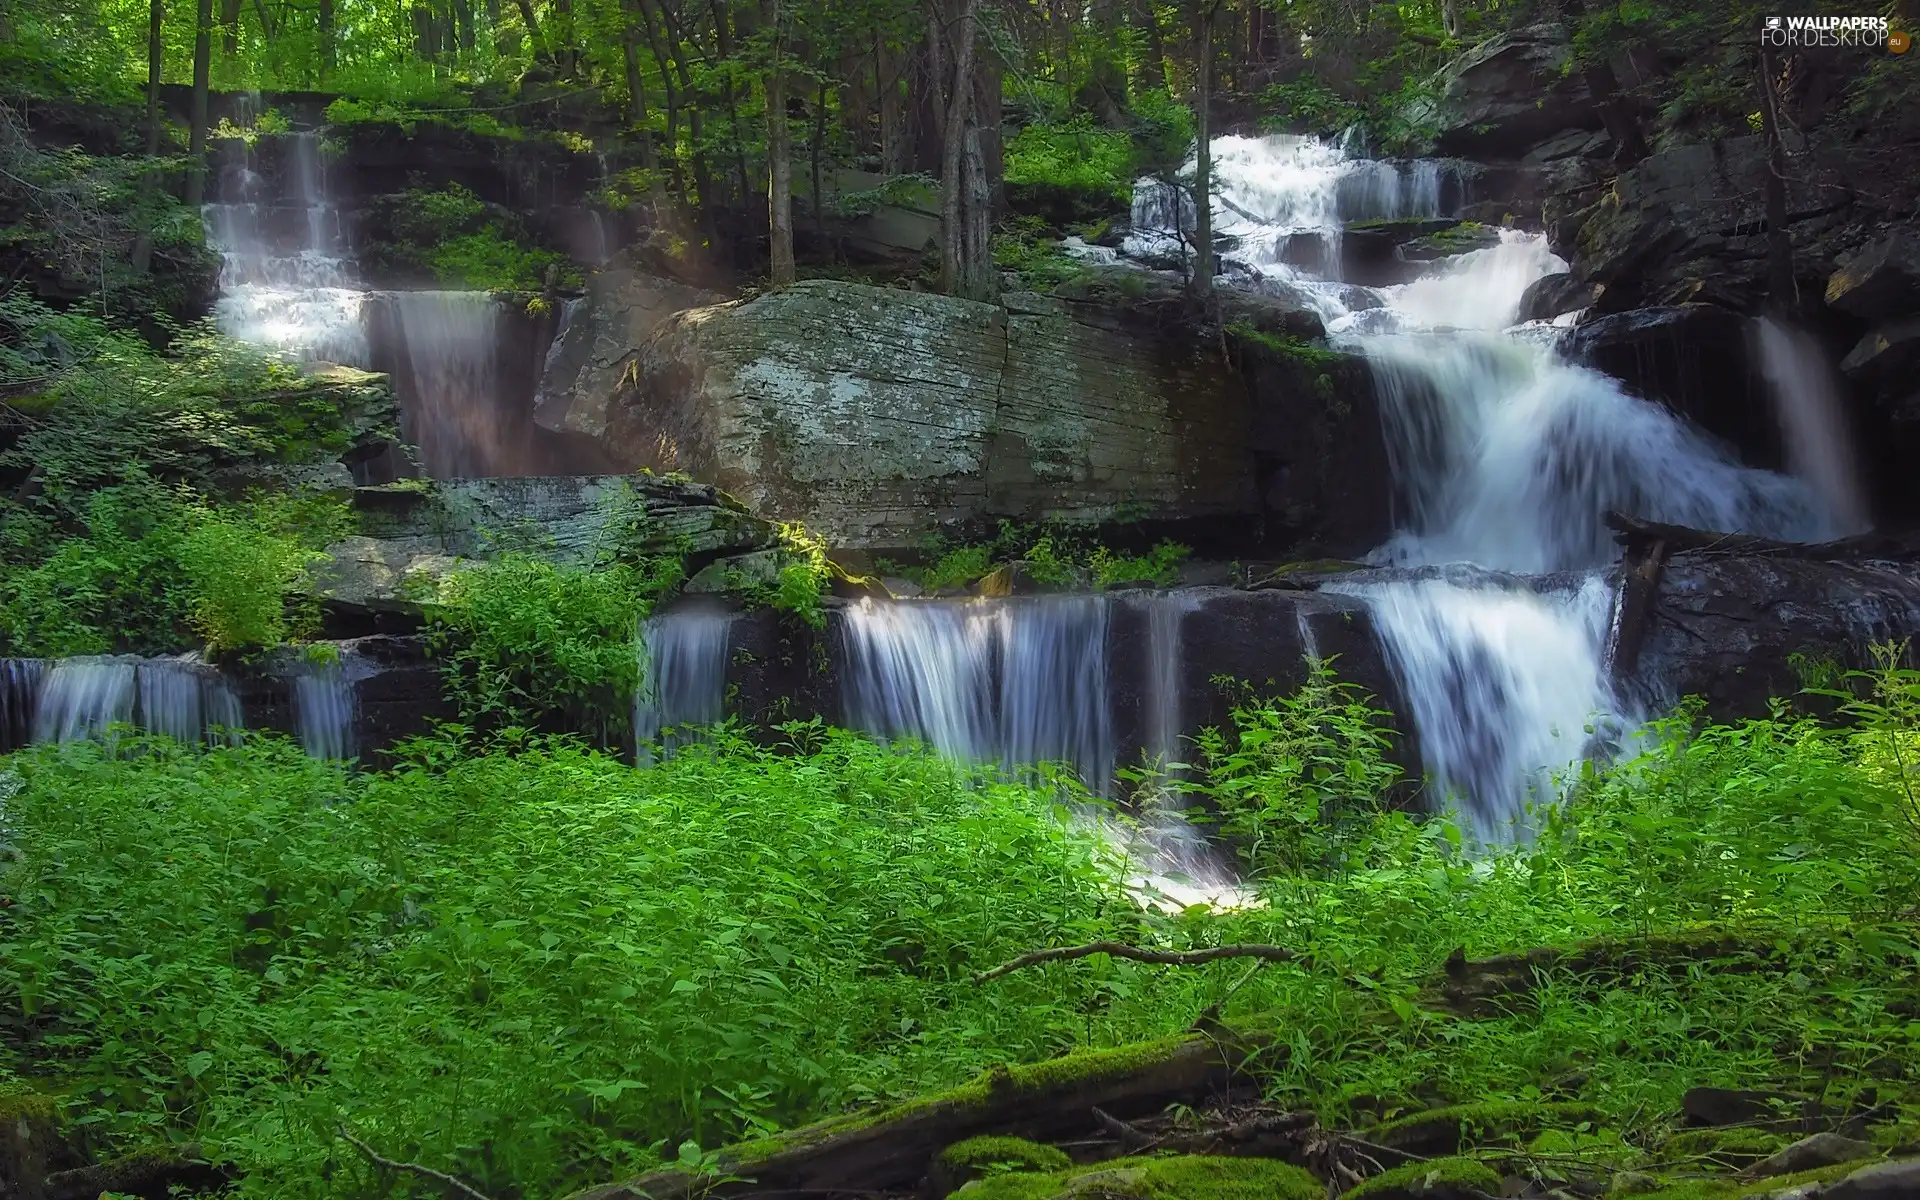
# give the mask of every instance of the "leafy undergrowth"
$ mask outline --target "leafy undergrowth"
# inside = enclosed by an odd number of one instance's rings
[[[1267,1030],[1275,1049],[1259,1063],[1272,1104],[1357,1129],[1449,1103],[1579,1101],[1602,1157],[1645,1159],[1671,1133],[1685,1090],[1700,1085],[1782,1090],[1888,1121],[1913,1120],[1920,1047],[1915,826],[1906,813],[1914,676],[1885,673],[1859,727],[1841,732],[1790,719],[1700,730],[1681,719],[1655,729],[1642,758],[1578,780],[1571,800],[1524,849],[1466,853],[1450,825],[1380,808],[1379,743],[1322,723],[1360,716],[1336,688],[1254,719],[1215,744],[1218,800],[1313,784],[1317,803],[1360,811],[1304,855],[1271,839],[1242,841],[1259,902],[1231,912],[1148,913],[1122,895],[1114,852],[1060,820],[1050,796],[999,782],[971,787],[939,760],[796,726],[784,751],[757,749],[732,736],[645,770],[559,743],[514,754],[442,740],[416,746],[414,766],[354,777],[271,742],[194,754],[156,743],[48,748],[17,756],[0,839],[13,847],[0,879],[0,1068],[50,1091],[101,1146],[190,1137],[243,1170],[248,1194],[360,1196],[379,1187],[334,1132],[343,1123],[390,1155],[458,1172],[491,1194],[549,1195],[814,1117],[953,1085],[996,1063],[1175,1033],[1214,1003],[1229,1024]],[[1181,946],[1278,942],[1305,957],[1252,970],[1235,960],[1182,971],[1095,956],[975,983],[973,973],[1025,949],[1107,938]],[[1434,999],[1448,961],[1573,943],[1603,948],[1541,967],[1489,1011],[1456,1012]],[[1538,1148],[1545,1169],[1560,1169],[1578,1147]],[[1326,771],[1330,743],[1362,766]]]

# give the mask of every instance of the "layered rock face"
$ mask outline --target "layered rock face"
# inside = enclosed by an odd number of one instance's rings
[[[1131,325],[1105,308],[1018,294],[1001,306],[829,281],[807,281],[751,301],[693,309],[668,318],[632,358],[606,403],[602,444],[626,465],[682,471],[713,482],[771,516],[802,521],[843,547],[873,549],[915,546],[931,525],[988,518],[1106,520],[1126,516],[1259,521],[1244,384],[1211,347]]]

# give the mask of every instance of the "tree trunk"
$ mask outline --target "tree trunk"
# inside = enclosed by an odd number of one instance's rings
[[[552,0],[550,11],[549,34],[552,41],[556,68],[562,78],[571,78],[575,74],[577,63],[577,52],[573,18],[572,0]]]
[[[241,11],[241,0],[222,0],[220,18],[223,39],[222,44],[223,56],[230,59],[237,55],[239,47],[239,27]]]
[[[1460,22],[1458,0],[1443,0],[1441,12],[1443,29],[1448,38],[1457,38],[1460,34]]]
[[[516,4],[526,30],[531,57],[537,61],[550,59],[541,28],[537,19],[530,0],[516,0]]]
[[[632,6],[629,1],[622,29],[621,40],[622,60],[625,78],[629,93],[628,119],[631,128],[643,130],[648,116],[643,80],[639,59],[639,32],[636,27]]]
[[[1793,266],[1791,237],[1788,226],[1787,166],[1785,148],[1781,137],[1776,84],[1778,64],[1770,50],[1763,47],[1759,57],[1759,77],[1763,139],[1766,147],[1768,166],[1764,190],[1768,254],[1769,307],[1776,316],[1789,317],[1798,308],[1798,298]]]
[[[318,0],[318,32],[320,44],[321,73],[319,77],[322,81],[336,66],[336,44],[335,37],[336,19],[335,0]]]
[[[879,130],[878,135],[882,174],[895,175],[906,172],[910,145],[907,133],[906,111],[902,99],[902,66],[908,58],[883,35],[876,35],[874,52]]]
[[[733,144],[735,173],[742,206],[749,204],[752,196],[751,177],[745,146],[745,132],[739,112],[737,91],[730,74],[724,80],[724,97]],[[732,36],[733,17],[725,0],[713,0],[712,11],[716,33],[716,44],[721,60],[731,60],[735,44]],[[750,22],[744,16],[741,20],[743,37],[752,37]],[[742,10],[751,15],[751,8]]]
[[[951,54],[943,32],[939,2],[929,4],[931,22],[929,44],[932,71],[936,82],[942,153],[942,290],[951,295],[967,295],[978,283],[977,269],[969,262],[971,231],[963,221],[973,200],[976,181],[963,173],[970,157],[983,183],[985,171],[977,166],[980,155],[977,129],[970,143],[968,133],[973,109],[977,0],[965,0],[951,31]]]
[[[150,160],[158,155],[161,137],[160,90],[162,80],[164,40],[163,34],[164,0],[150,0],[149,9],[146,155]],[[150,230],[143,229],[136,237],[130,257],[133,271],[144,275],[151,268],[152,236]],[[158,173],[150,167],[143,177],[142,189],[150,199],[158,187]]]
[[[1136,67],[1135,87],[1139,89],[1164,89],[1167,85],[1165,62],[1165,49],[1155,0],[1135,0],[1134,19],[1144,38],[1145,54]]]
[[[814,118],[809,148],[811,176],[812,211],[815,233],[823,239],[826,233],[825,218],[825,196],[823,172],[823,158],[827,131],[828,83],[823,79],[819,84],[816,92]]]
[[[770,283],[776,287],[792,283],[796,274],[793,240],[790,128],[786,108],[786,84],[778,0],[767,0],[766,16],[772,32],[772,61],[764,83],[767,127],[769,244],[770,252]]]
[[[1196,50],[1195,73],[1195,99],[1196,163],[1192,192],[1195,209],[1194,267],[1190,285],[1194,299],[1205,302],[1213,296],[1213,258],[1211,208],[1210,110],[1212,86],[1212,23],[1218,0],[1195,0],[1194,12]]]
[[[206,150],[209,130],[208,98],[213,19],[213,0],[199,0],[198,5],[193,70],[193,86],[190,115],[189,173],[187,183],[186,205],[196,210],[203,204],[205,192]]]

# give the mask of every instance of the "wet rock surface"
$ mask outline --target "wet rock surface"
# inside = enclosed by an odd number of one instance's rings
[[[534,420],[544,428],[598,437],[606,432],[607,404],[641,344],[670,316],[687,309],[716,304],[722,296],[616,264],[592,276],[584,297],[568,301],[561,328],[549,350],[534,399]]]
[[[1438,76],[1440,91],[1433,115],[1438,131],[1434,142],[1439,153],[1484,158],[1520,158],[1534,143],[1567,129],[1599,129],[1600,117],[1579,74],[1563,70],[1572,52],[1565,29],[1544,23],[1492,38],[1455,60]]]

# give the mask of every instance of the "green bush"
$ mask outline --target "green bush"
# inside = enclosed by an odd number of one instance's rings
[[[559,271],[563,280],[577,285],[580,276],[562,253],[530,244],[518,220],[489,209],[474,192],[455,182],[439,189],[415,188],[388,198],[385,205],[396,241],[376,248],[375,253],[392,264],[426,270],[440,283],[457,288],[500,291],[533,291],[543,288],[551,271]]]
[[[1134,165],[1132,139],[1126,132],[1097,128],[1088,114],[1082,114],[1061,125],[1027,125],[1008,143],[1004,178],[1008,185],[1035,184],[1106,195],[1124,204],[1130,197]]]
[[[969,788],[951,765],[833,733],[808,755],[775,755],[723,733],[717,750],[696,747],[644,771],[560,742],[510,757],[456,742],[418,746],[419,767],[353,777],[276,742],[203,753],[129,739],[117,759],[90,745],[43,749],[10,762],[25,785],[6,800],[13,855],[0,864],[0,891],[14,901],[0,924],[0,1072],[52,1073],[69,1114],[98,1144],[139,1144],[171,1129],[245,1172],[241,1195],[284,1197],[369,1195],[371,1172],[334,1134],[343,1123],[376,1147],[462,1174],[493,1195],[558,1195],[646,1167],[689,1139],[701,1146],[920,1088],[956,1083],[1008,1056],[1041,1058],[1081,1037],[1094,987],[975,989],[969,973],[1032,946],[1116,932],[1103,915],[1119,897],[1104,843],[1063,826],[1049,797],[1003,784]]]

